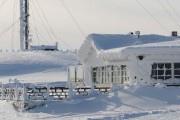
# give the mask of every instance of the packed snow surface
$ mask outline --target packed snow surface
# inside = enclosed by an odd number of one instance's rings
[[[139,37],[136,35],[126,34],[128,35],[118,34],[90,34],[86,39],[86,40],[90,40],[93,41],[97,48],[97,49],[102,50],[106,50],[114,48],[118,48],[128,46],[144,44],[153,43],[164,42],[169,41],[173,41],[179,39],[180,39],[180,37],[165,36],[161,35],[149,34],[151,35],[140,35],[140,37]]]
[[[48,120],[57,120],[61,119],[66,120],[106,120],[122,120],[127,119],[148,120],[146,119],[160,120],[158,119],[164,120],[167,118],[174,120],[180,120],[180,96],[179,87],[171,87],[167,88],[159,87],[152,87],[142,86],[137,84],[130,87],[119,88],[115,91],[108,94],[101,94],[97,92],[93,91],[87,96],[77,96],[67,101],[63,101],[57,102],[59,101],[50,102],[45,105],[22,113],[14,110],[9,102],[2,102],[1,107],[7,109],[2,111],[0,116],[1,120],[4,117],[9,120],[13,118],[13,119],[24,120],[39,120],[43,119]]]
[[[11,120],[62,120],[60,119],[67,120],[117,120],[130,119],[145,120],[149,119],[156,120],[162,120],[169,119],[176,120],[180,119],[180,96],[179,87],[166,87],[160,83],[153,87],[143,86],[139,84],[135,84],[131,86],[119,87],[113,85],[113,91],[108,94],[101,94],[96,91],[90,91],[89,96],[74,96],[70,99],[66,101],[55,101],[49,102],[45,105],[40,107],[35,108],[25,112],[21,112],[14,109],[11,102],[5,101],[1,101],[0,108],[0,119]],[[74,65],[78,63],[78,59],[74,53],[50,52],[20,52],[18,53],[0,53],[0,81],[4,83],[9,81],[10,77],[12,79],[16,78],[20,80],[20,82],[26,82],[34,83],[43,82],[54,83],[67,81],[67,75],[66,70],[68,65]]]
[[[22,81],[27,82],[52,82],[63,81],[67,81],[67,76],[66,69],[67,71],[67,66],[72,65],[74,65],[78,63],[78,59],[76,54],[71,52],[54,51],[54,52],[49,51],[45,52],[41,51],[37,52],[33,51],[31,52],[14,52],[10,53],[6,52],[1,52],[0,55],[0,82],[5,82],[9,80],[10,79],[14,79],[16,78]]]

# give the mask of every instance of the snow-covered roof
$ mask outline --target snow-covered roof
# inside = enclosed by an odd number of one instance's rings
[[[117,48],[122,49],[125,47],[130,46],[146,44],[153,43],[165,42],[169,41],[173,41],[179,39],[180,39],[180,37],[179,36],[175,37],[171,36],[165,36],[152,34],[148,35],[140,35],[140,37],[136,36],[138,35],[126,34],[127,35],[123,34],[90,34],[83,43],[78,51],[79,56],[82,60],[86,59],[89,54],[91,50],[91,48],[94,48],[97,52],[98,54],[101,51],[106,51],[108,50]]]
[[[106,60],[122,60],[127,59],[128,56],[134,55],[139,56],[137,55],[152,54],[180,54],[180,39],[176,39],[178,40],[170,41],[154,43],[145,44],[139,45],[135,45],[124,47],[118,48],[102,51],[99,55],[100,58]]]

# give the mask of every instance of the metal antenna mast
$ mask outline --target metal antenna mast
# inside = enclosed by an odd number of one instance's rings
[[[29,0],[20,0],[20,47],[21,51],[28,50],[29,48]]]

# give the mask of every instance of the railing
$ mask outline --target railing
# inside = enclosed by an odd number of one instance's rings
[[[7,84],[1,84],[0,87],[0,100],[17,101],[51,101],[64,100],[69,98],[70,96],[70,92],[74,92],[76,96],[77,95],[88,95],[91,88],[89,87],[78,88],[70,89],[66,87],[60,86],[51,86],[47,84],[41,85],[30,84],[14,83],[9,83]],[[108,93],[110,89],[110,87],[94,87],[94,90],[98,91],[101,93]]]

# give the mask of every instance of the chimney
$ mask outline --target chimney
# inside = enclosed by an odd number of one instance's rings
[[[135,35],[139,36],[138,37],[139,39],[140,35],[140,31],[135,31]]]
[[[177,31],[172,31],[172,36],[178,36],[178,35]]]

